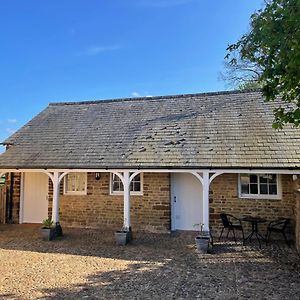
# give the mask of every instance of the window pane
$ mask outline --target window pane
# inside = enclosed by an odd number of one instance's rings
[[[140,174],[139,174],[135,176],[133,180],[134,181],[140,181],[141,179],[140,178]]]
[[[245,174],[242,174],[240,177],[241,184],[245,185],[250,183],[250,179],[249,175]]]
[[[241,193],[244,194],[249,194],[249,185],[247,184],[242,184],[241,189]]]
[[[113,184],[113,191],[120,191],[120,185],[118,181],[114,181]]]
[[[86,173],[71,173],[66,176],[66,184],[65,191],[68,192],[84,192],[86,188]]]
[[[268,175],[261,175],[260,178],[260,183],[267,183],[268,181]]]
[[[257,175],[251,174],[250,177],[250,183],[257,183],[258,181]]]
[[[270,184],[269,187],[269,194],[272,195],[277,195],[277,185],[275,184]]]
[[[250,194],[258,194],[258,185],[256,184],[250,184]]]
[[[134,191],[138,191],[137,192],[141,191],[141,186],[140,182],[135,182],[134,185]]]
[[[260,184],[260,194],[265,194],[263,195],[268,194],[268,185],[266,184]]]
[[[79,175],[78,176],[78,180],[79,184],[78,187],[78,191],[84,191],[85,189],[85,176]]]
[[[124,191],[123,184],[121,180],[117,175],[113,174],[112,175],[112,192],[122,192]],[[130,184],[130,191],[139,192],[141,191],[141,181],[140,183],[141,178],[140,173],[133,178],[133,179]],[[129,174],[132,175],[132,173]]]
[[[277,178],[276,174],[271,174],[273,175],[269,175],[269,183],[276,183],[277,182]]]

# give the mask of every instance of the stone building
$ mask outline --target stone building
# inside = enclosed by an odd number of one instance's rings
[[[7,149],[0,157],[0,175],[6,174],[6,184],[10,193],[6,198],[6,222],[23,223],[39,223],[48,216],[56,223],[66,226],[118,229],[122,227],[154,232],[168,232],[174,230],[195,230],[195,224],[204,223],[204,231],[218,232],[221,228],[220,213],[225,212],[241,217],[245,215],[260,216],[268,221],[280,218],[290,218],[293,231],[295,227],[300,205],[293,187],[296,175],[300,175],[300,130],[287,125],[283,130],[272,130],[273,110],[280,101],[265,103],[260,92],[247,92],[233,91],[227,92],[81,102],[53,103],[5,141]],[[266,227],[266,223],[261,226],[262,232]]]

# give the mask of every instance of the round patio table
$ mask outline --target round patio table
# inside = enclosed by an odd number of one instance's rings
[[[263,240],[264,242],[265,238],[259,233],[258,228],[258,224],[261,223],[265,223],[266,221],[266,219],[258,217],[246,216],[242,218],[242,222],[243,221],[251,223],[252,227],[252,231],[251,232],[248,236],[244,241],[245,243],[248,239],[251,243],[252,236],[253,237],[254,235],[259,243],[259,247],[261,248],[261,240]]]

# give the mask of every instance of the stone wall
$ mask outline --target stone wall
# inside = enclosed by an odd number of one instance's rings
[[[94,173],[88,173],[87,195],[63,195],[63,190],[61,187],[60,206],[60,220],[62,226],[82,227],[91,228],[108,227],[114,229],[121,229],[123,222],[123,195],[110,195],[109,186],[110,173],[102,173],[100,180],[96,180]],[[165,232],[170,231],[170,178],[169,174],[144,173],[143,182],[143,196],[131,196],[131,221],[133,230],[138,231]],[[49,216],[51,216],[52,198],[52,185],[50,181],[49,188]]]
[[[225,174],[215,178],[210,188],[210,224],[213,228],[213,233],[217,236],[222,227],[219,215],[223,211],[234,215],[238,217],[245,215],[258,215],[268,220],[272,220],[281,217],[286,217],[291,218],[296,229],[297,244],[300,252],[300,199],[297,201],[294,193],[292,176],[288,175],[282,175],[282,200],[274,200],[240,199],[238,196],[238,174]],[[95,178],[94,173],[89,173],[88,178],[87,195],[83,196],[75,196],[63,195],[63,184],[61,184],[60,211],[60,215],[62,226],[85,227],[91,227],[95,228],[104,227],[108,227],[112,229],[116,229],[121,227],[123,222],[123,196],[110,195],[109,190],[109,173],[102,173],[99,182]],[[166,232],[170,230],[171,217],[170,202],[170,175],[166,173],[162,174],[152,173],[145,173],[143,184],[143,196],[131,196],[131,214],[133,230],[138,231]],[[20,198],[20,174],[15,172],[14,179],[13,206],[13,223],[19,223]],[[49,179],[49,217],[51,217],[52,201],[52,183]],[[10,184],[10,178],[8,175],[6,184],[9,189]],[[267,223],[261,225],[262,232],[266,227]]]
[[[238,174],[224,174],[215,178],[212,183],[210,189],[210,224],[213,228],[214,233],[218,234],[223,227],[220,220],[220,213],[225,212],[233,215],[239,218],[243,217],[244,215],[259,216],[268,220],[269,221],[276,219],[280,217],[291,218],[293,221],[292,227],[293,229],[295,218],[295,196],[293,188],[292,175],[281,175],[282,185],[282,199],[278,200],[270,199],[246,199],[238,197]],[[259,224],[260,229],[263,233],[266,231],[267,223]],[[244,222],[243,224],[246,230],[249,230],[250,225]]]
[[[6,218],[5,222],[19,223],[20,203],[20,194],[21,178],[21,174],[19,173],[14,173],[13,180],[13,191],[12,212],[12,220],[8,220],[9,212],[9,205],[8,205],[10,189],[11,178],[9,173],[6,176],[6,180],[4,188],[4,197],[6,201]]]
[[[295,241],[296,247],[298,251],[299,255],[300,253],[300,194],[298,191],[297,195],[296,206],[296,219],[295,236]]]

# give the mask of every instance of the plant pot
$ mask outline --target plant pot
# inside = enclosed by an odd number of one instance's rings
[[[197,236],[195,239],[196,245],[198,252],[203,253],[207,253],[208,251],[209,244],[210,238],[209,236]]]
[[[52,240],[55,236],[55,228],[41,228],[41,233],[43,240],[47,240],[48,241]]]
[[[116,244],[119,246],[124,246],[130,241],[131,237],[131,232],[129,231],[116,231],[115,234]]]

